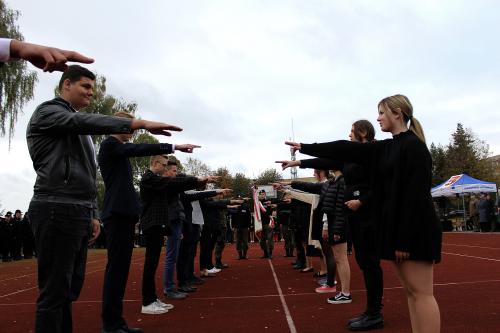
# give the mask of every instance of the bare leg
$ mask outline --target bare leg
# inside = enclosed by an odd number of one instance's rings
[[[346,294],[350,294],[350,268],[349,263],[347,257],[347,243],[340,243],[342,244],[333,245],[332,247],[337,267],[337,274],[339,278],[341,283],[342,293]]]
[[[440,332],[440,313],[439,308],[433,293],[433,265],[431,262],[417,261],[411,261],[409,260],[399,264],[395,264],[396,270],[407,296],[408,305],[410,313],[411,324],[413,333],[436,333]]]

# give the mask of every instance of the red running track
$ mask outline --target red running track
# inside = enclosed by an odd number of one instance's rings
[[[140,314],[141,300],[141,282],[144,249],[135,249],[124,305],[125,317],[130,325],[144,328],[145,332],[207,332],[273,332],[347,332],[346,321],[363,310],[365,299],[362,277],[353,257],[350,256],[353,304],[331,305],[326,303],[326,298],[333,294],[315,294],[314,289],[317,285],[311,274],[301,274],[290,267],[291,258],[283,258],[283,243],[277,243],[274,261],[259,259],[261,252],[257,244],[252,244],[249,252],[250,260],[237,261],[234,246],[227,246],[224,252],[224,260],[231,266],[216,277],[211,278],[186,300],[172,302],[176,308],[163,315],[144,315]],[[449,233],[444,235],[443,252],[443,262],[435,267],[435,294],[441,309],[442,332],[456,333],[467,332],[500,332],[500,234],[464,233]],[[0,333],[33,332],[36,294],[36,260],[24,260],[0,264]],[[73,306],[74,332],[99,332],[101,328],[100,312],[103,275],[106,259],[105,250],[91,250],[89,255],[85,285],[80,298]],[[406,299],[390,263],[384,261],[384,316],[386,324],[384,332],[411,332]],[[161,278],[162,261],[159,268],[157,286],[161,289]]]

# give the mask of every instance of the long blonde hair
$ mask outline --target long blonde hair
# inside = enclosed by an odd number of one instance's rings
[[[413,115],[413,107],[411,103],[407,97],[398,93],[397,95],[390,96],[383,99],[379,102],[378,106],[383,106],[387,109],[394,113],[401,113],[406,124],[407,124],[409,120],[409,128],[422,142],[426,142],[424,133],[422,127],[420,123]]]

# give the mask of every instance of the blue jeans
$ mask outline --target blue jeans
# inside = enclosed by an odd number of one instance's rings
[[[179,220],[179,222],[170,224],[171,234],[167,237],[166,248],[166,253],[164,269],[163,277],[164,291],[169,292],[174,291],[174,283],[173,279],[180,246],[182,231],[182,224]]]

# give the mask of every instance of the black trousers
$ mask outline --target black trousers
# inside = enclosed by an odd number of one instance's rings
[[[144,237],[145,235],[146,249],[145,258],[143,274],[142,289],[143,305],[146,306],[156,301],[158,298],[156,294],[155,277],[161,252],[164,242],[164,238],[165,234],[163,228],[160,226],[155,226],[143,231]]]
[[[135,217],[125,216],[114,216],[103,221],[105,230],[108,259],[104,278],[102,311],[103,329],[110,331],[116,330],[125,325],[127,323],[122,316],[123,312],[123,300],[128,278],[134,244],[135,223],[139,220]]]
[[[187,280],[191,280],[195,277],[194,272],[194,263],[200,238],[200,225],[196,224],[193,224],[191,230],[192,241],[190,245],[188,257],[188,263],[186,267],[186,274]]]
[[[207,269],[211,269],[214,267],[212,259],[217,237],[216,229],[211,226],[205,224],[202,229],[200,241],[200,270]]]
[[[300,231],[296,230],[294,233],[295,240],[296,252],[297,262],[304,265],[306,264],[306,251],[303,245]]]
[[[382,310],[383,282],[383,273],[380,264],[380,259],[377,252],[375,229],[372,227],[366,227],[367,217],[356,215],[348,216],[348,221],[351,233],[352,240],[354,247],[356,261],[363,273],[366,291],[367,291],[367,305],[366,312],[374,314],[378,313]]]
[[[35,332],[39,333],[46,332],[51,333],[72,332],[72,323],[71,304],[78,298],[84,282],[87,254],[87,245],[90,233],[91,219],[91,209],[80,205],[32,201],[29,208],[30,216],[35,237],[35,243],[37,251],[39,296],[37,302]]]
[[[188,279],[188,273],[189,257],[191,245],[193,241],[192,228],[192,223],[183,223],[183,237],[180,243],[178,256],[176,264],[176,269],[177,275],[178,285],[181,286],[185,285]]]

